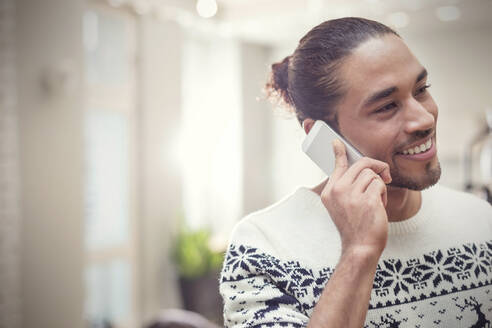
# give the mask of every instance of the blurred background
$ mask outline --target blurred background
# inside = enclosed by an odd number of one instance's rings
[[[348,16],[360,16],[384,22],[397,30],[429,72],[430,90],[439,106],[438,147],[443,172],[441,184],[489,198],[492,181],[492,111],[492,0],[39,0],[0,0],[0,328],[37,327],[61,328],[96,327],[142,327],[170,308],[188,308],[220,324],[220,301],[217,297],[217,275],[230,232],[243,215],[271,204],[300,186],[312,186],[323,179],[321,171],[299,150],[304,134],[297,121],[265,100],[262,91],[271,64],[292,53],[299,39],[311,28],[326,19]]]

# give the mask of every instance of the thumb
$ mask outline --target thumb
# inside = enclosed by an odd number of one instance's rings
[[[348,161],[347,159],[345,145],[338,139],[334,139],[332,143],[335,156],[335,167],[332,176],[336,179],[342,176],[348,168]]]

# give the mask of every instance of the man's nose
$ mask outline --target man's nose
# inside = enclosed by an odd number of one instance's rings
[[[411,134],[420,131],[428,130],[433,128],[435,124],[435,117],[432,112],[428,109],[420,102],[412,97],[407,103],[405,111],[405,132]]]

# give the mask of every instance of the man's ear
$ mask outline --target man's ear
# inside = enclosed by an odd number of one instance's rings
[[[316,121],[310,118],[306,118],[303,122],[302,125],[304,130],[307,135]]]

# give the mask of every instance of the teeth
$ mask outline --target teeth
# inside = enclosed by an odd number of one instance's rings
[[[411,155],[416,154],[427,151],[427,150],[431,148],[432,144],[432,142],[430,138],[427,142],[409,149],[403,151],[402,153],[405,155],[409,154]]]

